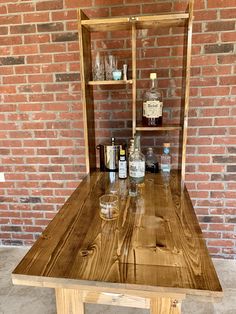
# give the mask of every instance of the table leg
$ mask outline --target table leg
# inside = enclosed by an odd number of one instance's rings
[[[57,314],[84,314],[84,304],[82,300],[82,296],[80,290],[72,289],[55,288],[56,298],[56,300]]]
[[[153,314],[180,314],[181,312],[181,302],[182,300],[173,299],[166,297],[158,297],[156,298],[152,298],[150,301],[150,313]]]

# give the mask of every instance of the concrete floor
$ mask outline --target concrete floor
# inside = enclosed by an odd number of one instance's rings
[[[38,288],[23,286],[13,286],[11,282],[11,272],[28,250],[25,248],[16,248],[2,247],[0,250],[0,314],[55,314],[56,312],[54,292],[52,289],[44,288]],[[236,314],[236,262],[232,260],[226,260],[214,259],[214,264],[221,282],[224,292],[224,296],[222,300],[216,303],[212,302],[203,302],[193,297],[187,297],[184,301],[182,307],[182,314]],[[85,313],[88,314],[147,314],[149,311],[139,309],[109,306],[86,304]]]

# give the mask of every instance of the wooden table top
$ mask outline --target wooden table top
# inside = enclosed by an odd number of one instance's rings
[[[118,174],[95,172],[87,176],[67,201],[14,271],[12,275],[13,283],[53,287],[66,285],[93,285],[101,287],[116,287],[168,292],[195,294],[209,296],[220,296],[222,290],[204,240],[187,191],[180,193],[179,174],[173,171],[171,175],[170,184],[166,184],[163,174],[148,174],[138,196],[133,198],[128,195],[128,180],[113,180]],[[111,191],[120,193],[120,213],[118,219],[113,221],[105,221],[100,218],[99,211],[99,197]]]

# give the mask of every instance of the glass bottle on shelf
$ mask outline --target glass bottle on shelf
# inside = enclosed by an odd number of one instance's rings
[[[170,147],[170,143],[164,143],[163,146],[163,154],[161,156],[161,171],[165,173],[170,173],[171,167],[171,162]]]
[[[145,126],[161,126],[162,124],[162,118],[163,102],[163,98],[162,93],[156,86],[156,80],[157,76],[156,73],[150,73],[151,84],[151,88],[148,90],[144,92],[143,99],[143,118],[142,118],[144,127]]]
[[[157,157],[153,150],[153,148],[149,147],[146,154],[145,158],[146,170],[147,172],[156,173],[157,173],[159,169],[158,168],[158,162]]]

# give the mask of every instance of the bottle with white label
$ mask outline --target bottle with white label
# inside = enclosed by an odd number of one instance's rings
[[[121,149],[123,150],[120,150],[119,166],[119,170],[118,175],[120,179],[126,179],[127,177],[127,162],[125,154],[125,150]]]
[[[150,73],[151,84],[151,88],[148,90],[144,92],[143,99],[143,125],[150,126],[161,126],[162,124],[163,101],[163,99],[162,93],[156,86],[156,80],[157,76],[156,73]]]
[[[171,162],[170,147],[170,143],[164,143],[163,146],[163,154],[161,156],[161,171],[165,173],[170,173],[171,169]]]
[[[138,184],[138,183],[142,183],[144,181],[145,173],[145,157],[138,148],[135,148],[134,152],[130,155],[129,160],[129,172],[130,180]]]

